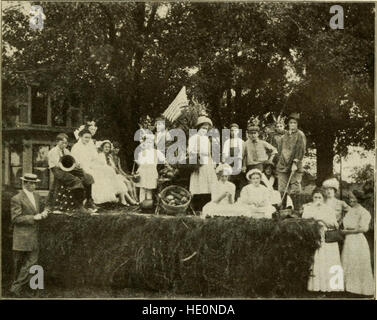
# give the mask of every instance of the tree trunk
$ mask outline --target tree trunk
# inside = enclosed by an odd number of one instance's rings
[[[315,141],[317,154],[317,185],[320,186],[324,180],[328,178],[333,176],[333,161],[335,153],[334,154],[335,133],[327,131],[326,134],[315,137]]]

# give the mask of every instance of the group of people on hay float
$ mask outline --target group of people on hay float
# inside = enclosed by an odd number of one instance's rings
[[[145,200],[153,199],[153,192],[157,187],[158,178],[157,163],[164,163],[169,166],[164,154],[155,148],[159,139],[166,138],[167,132],[146,135],[142,138],[140,152],[135,160],[138,165],[137,175],[139,179],[135,182],[132,175],[122,170],[119,157],[119,144],[106,141],[95,141],[93,137],[97,128],[93,122],[80,127],[75,133],[77,140],[70,152],[67,148],[68,138],[65,134],[58,134],[56,141],[56,146],[50,150],[48,157],[49,167],[54,176],[54,186],[49,195],[46,210],[39,214],[38,196],[33,192],[38,181],[37,176],[27,173],[23,178],[23,191],[12,199],[12,221],[14,225],[13,249],[15,250],[15,263],[18,269],[11,291],[17,293],[29,278],[27,266],[35,264],[38,256],[36,242],[38,221],[48,218],[48,212],[73,208],[81,213],[96,215],[98,210],[97,205],[108,202],[119,202],[124,205],[137,205]],[[201,163],[190,174],[189,190],[193,196],[192,205],[203,216],[235,216],[240,215],[258,218],[271,218],[278,208],[294,208],[289,194],[300,193],[303,172],[302,163],[306,147],[306,138],[303,132],[298,129],[299,114],[293,113],[288,118],[288,130],[285,130],[284,118],[276,119],[274,134],[270,136],[268,142],[259,138],[260,127],[254,122],[248,125],[246,142],[239,135],[239,126],[235,124],[230,125],[230,138],[223,143],[222,162],[216,166],[211,157],[211,139],[207,136],[213,122],[206,116],[200,116],[197,121],[197,133],[189,138],[188,154],[198,156]],[[349,193],[348,204],[335,196],[339,188],[339,182],[335,179],[330,179],[323,182],[322,188],[316,188],[313,192],[311,202],[303,206],[302,218],[317,220],[321,226],[321,246],[315,252],[312,273],[308,285],[308,291],[349,291],[357,294],[372,295],[374,291],[374,284],[369,247],[364,233],[368,230],[371,218],[370,213],[359,204],[356,195]],[[344,281],[334,287],[331,282],[333,266],[342,266]],[[234,174],[231,161],[242,164],[242,173]],[[345,237],[344,241],[331,240],[329,234],[337,230],[337,234]],[[27,211],[22,201],[26,201],[29,205]],[[22,253],[23,265],[19,266]],[[343,245],[340,255],[339,243]],[[20,241],[31,238],[31,242]],[[146,161],[153,158],[155,162]],[[139,187],[139,195],[135,192]]]

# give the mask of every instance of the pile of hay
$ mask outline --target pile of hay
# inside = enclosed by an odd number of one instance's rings
[[[90,286],[98,286],[107,289],[133,287],[156,291],[198,296],[247,297],[274,297],[297,296],[306,291],[307,282],[314,252],[319,246],[319,225],[313,221],[294,219],[277,222],[265,219],[258,220],[244,217],[221,217],[205,219],[194,217],[175,217],[122,214],[117,216],[108,215],[76,218],[65,216],[52,215],[40,224],[40,264],[45,270],[46,289],[53,284],[67,287]]]

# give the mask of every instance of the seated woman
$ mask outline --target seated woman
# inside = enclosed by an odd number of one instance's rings
[[[211,185],[211,202],[207,203],[203,208],[203,217],[207,216],[224,215],[231,215],[233,210],[233,205],[235,198],[235,192],[236,188],[234,184],[228,181],[229,176],[232,172],[232,168],[227,164],[220,164],[216,169],[218,180]]]
[[[119,182],[113,169],[104,161],[99,156],[91,139],[92,136],[89,130],[85,127],[78,132],[79,140],[72,148],[71,153],[80,167],[86,172],[92,175],[95,183],[92,186],[92,196],[95,203],[100,204],[107,202],[118,202],[117,196],[118,194],[122,204],[127,204],[124,195],[126,188],[121,184]]]
[[[266,186],[270,193],[270,197],[271,203],[274,207],[279,208],[289,208],[294,209],[293,204],[291,197],[287,193],[285,196],[282,204],[282,198],[285,192],[278,192],[278,185],[277,180],[274,174],[274,163],[271,161],[266,161],[263,165],[263,171],[261,183]]]
[[[127,201],[131,204],[133,205],[137,205],[138,203],[133,199],[129,193],[126,182],[126,178],[122,175],[117,172],[115,164],[111,153],[112,151],[112,145],[110,141],[109,140],[105,140],[98,143],[99,148],[98,149],[98,153],[100,158],[103,163],[105,163],[111,167],[116,175],[116,179],[118,180],[119,188]],[[128,205],[128,202],[123,204]]]
[[[271,194],[269,190],[265,186],[261,185],[262,173],[259,169],[252,169],[246,174],[246,178],[250,183],[241,190],[240,197],[237,202],[237,205],[239,209],[243,208],[245,214],[255,217],[262,217],[271,218],[276,209],[272,206],[271,201]]]
[[[332,271],[332,267],[337,266],[341,266],[339,247],[337,242],[325,243],[325,231],[328,229],[338,228],[335,209],[325,204],[324,200],[325,192],[319,188],[315,188],[312,194],[313,201],[304,205],[302,219],[314,219],[320,222],[322,226],[321,233],[321,245],[319,249],[317,249],[314,255],[314,261],[312,267],[312,275],[309,279],[308,284],[308,291],[320,291],[324,292],[337,291],[344,291],[344,282],[338,283],[336,287],[331,287],[331,278],[335,275]]]
[[[345,240],[341,256],[342,264],[344,272],[345,290],[352,293],[363,295],[374,295],[374,282],[372,270],[370,249],[367,241],[364,235],[369,229],[369,225],[371,220],[371,216],[369,212],[359,204],[356,195],[350,192],[347,199],[350,207],[343,220],[344,230],[341,231],[345,234]]]

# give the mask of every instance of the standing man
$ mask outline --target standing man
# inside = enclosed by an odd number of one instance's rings
[[[68,136],[63,133],[57,134],[56,142],[56,146],[49,151],[48,156],[49,169],[51,170],[56,180],[65,187],[73,191],[73,195],[75,198],[78,210],[84,213],[89,213],[83,206],[83,202],[86,198],[86,202],[85,206],[93,213],[97,211],[97,209],[92,198],[92,185],[94,181],[93,177],[85,172],[76,164],[75,167],[68,171],[60,166],[61,159],[65,155],[70,155],[70,151],[66,148],[68,141]],[[50,207],[52,203],[53,194],[55,190],[54,186],[52,192],[49,193],[48,204]]]
[[[292,113],[288,119],[288,124],[289,130],[282,136],[278,151],[278,160],[276,168],[278,175],[278,187],[280,192],[282,192],[286,189],[289,178],[291,175],[291,179],[289,184],[288,191],[290,194],[299,193],[301,192],[301,182],[303,173],[302,162],[306,149],[306,138],[303,132],[298,129],[298,122],[301,116],[297,113]]]
[[[11,199],[11,220],[13,228],[13,247],[14,269],[14,279],[10,290],[13,295],[17,297],[21,296],[24,287],[29,281],[31,275],[29,271],[32,266],[37,264],[39,248],[38,241],[38,222],[48,216],[48,212],[44,211],[40,213],[40,205],[38,193],[34,193],[36,187],[36,183],[40,181],[35,174],[28,173],[21,177],[22,183],[22,190]]]
[[[247,172],[252,169],[259,169],[262,173],[264,161],[271,161],[278,152],[276,148],[267,142],[259,139],[259,127],[255,125],[250,125],[247,129],[247,133],[248,139],[243,145],[243,153],[242,151],[243,159],[243,166],[242,168],[243,172]]]

